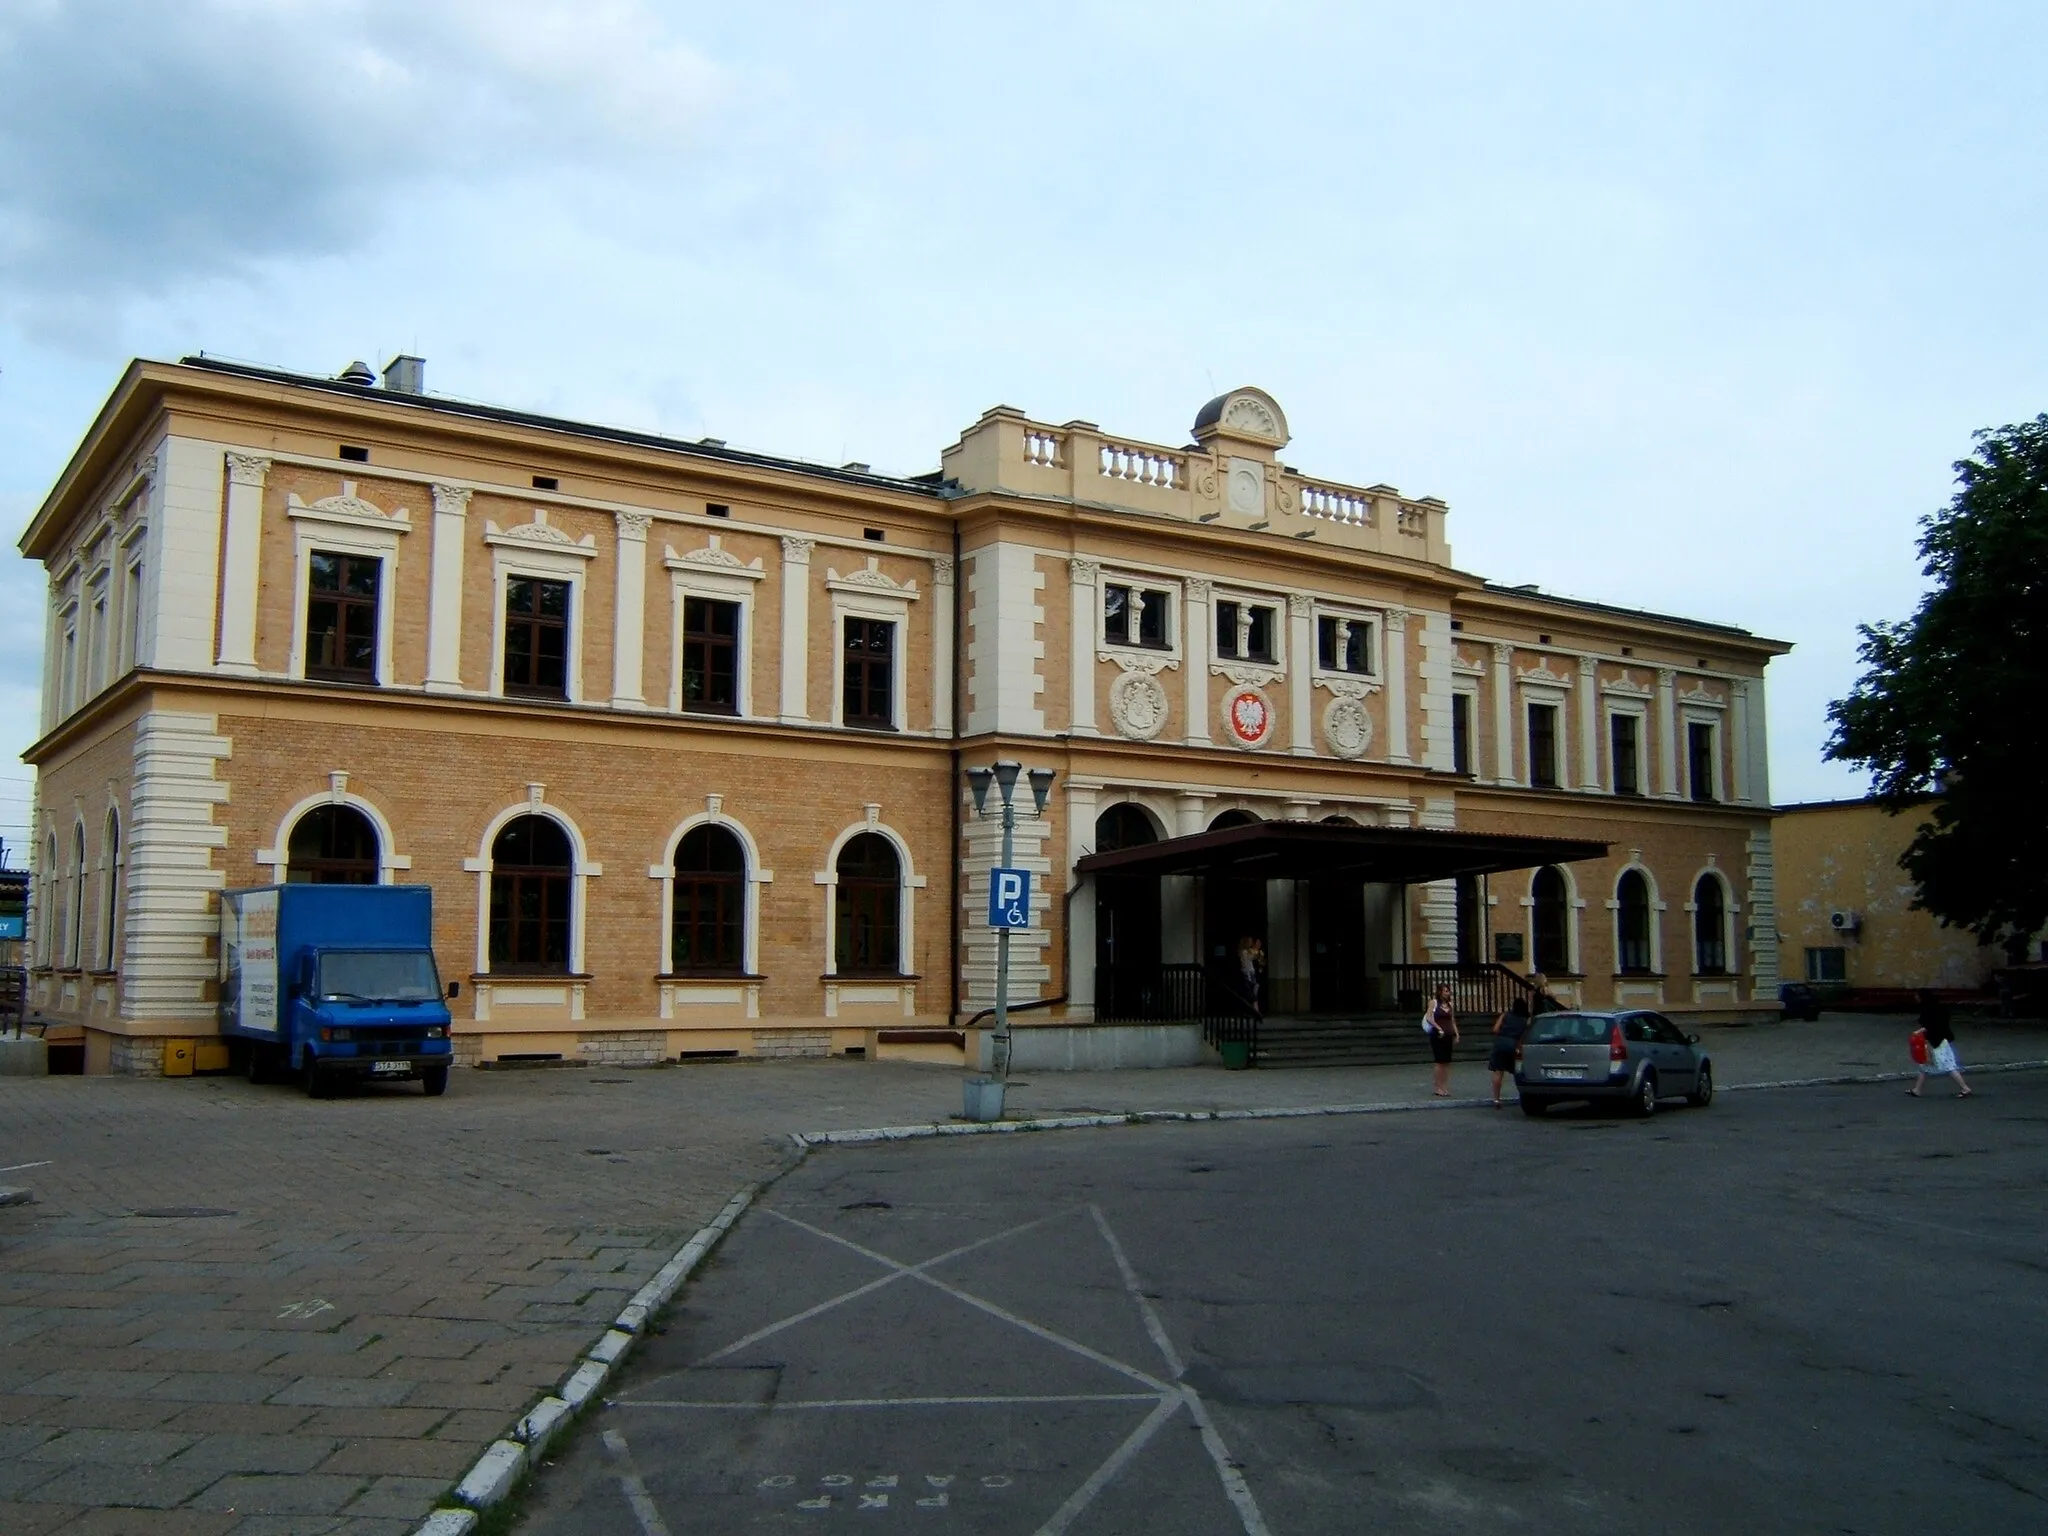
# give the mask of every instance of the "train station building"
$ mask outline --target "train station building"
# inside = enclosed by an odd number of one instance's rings
[[[1342,1031],[1401,1013],[1441,978],[1478,1008],[1540,969],[1561,999],[1718,1019],[1774,1012],[1779,977],[1763,673],[1785,646],[1733,627],[1495,584],[1452,563],[1443,501],[1319,479],[1284,462],[1290,432],[1279,402],[1251,387],[1210,400],[1179,447],[991,408],[921,476],[899,478],[491,408],[427,394],[416,358],[324,379],[197,359],[130,366],[21,540],[49,587],[29,941],[31,1007],[88,1071],[160,1072],[168,1048],[215,1034],[217,891],[282,880],[430,884],[441,974],[456,981],[459,1059],[640,1063],[732,1054],[974,1057],[996,981],[986,886],[1000,834],[969,797],[964,770],[1004,758],[1056,774],[1044,814],[1019,819],[1016,863],[1035,872],[1031,923],[1012,943],[1020,1064],[1192,1062],[1250,939],[1264,951],[1258,998],[1273,1039],[1295,1018]]]

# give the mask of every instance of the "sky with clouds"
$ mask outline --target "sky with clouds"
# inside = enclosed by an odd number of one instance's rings
[[[651,0],[6,0],[0,7],[0,522],[23,527],[129,358],[204,352],[316,373],[418,351],[433,392],[823,460],[918,473],[991,403],[1175,443],[1209,395],[1249,382],[1277,396],[1296,435],[1287,457],[1314,475],[1447,498],[1457,563],[1492,578],[1738,624],[1797,643],[1770,671],[1774,788],[1781,801],[1859,792],[1861,779],[1821,760],[1826,704],[1853,680],[1856,623],[1906,614],[1918,597],[1917,519],[1944,502],[1973,430],[2048,410],[2048,308],[2028,301],[2048,263],[2041,167],[2048,9],[2032,3],[1380,3],[1376,0],[980,7],[895,0],[704,6]],[[0,741],[10,759],[35,736],[43,578],[19,558],[0,565]],[[0,837],[20,838],[28,770],[0,763]]]

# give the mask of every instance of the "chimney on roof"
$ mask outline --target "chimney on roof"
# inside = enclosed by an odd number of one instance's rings
[[[373,385],[376,381],[376,377],[365,362],[356,359],[343,369],[338,376],[339,381],[365,387]]]
[[[383,386],[387,391],[417,395],[424,395],[424,358],[400,353],[389,361],[383,371]]]

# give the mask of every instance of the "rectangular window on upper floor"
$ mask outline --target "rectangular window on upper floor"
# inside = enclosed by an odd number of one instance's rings
[[[1529,771],[1531,787],[1558,787],[1558,708],[1553,705],[1533,703],[1527,706],[1528,728]]]
[[[1468,776],[1473,775],[1472,695],[1464,693],[1454,693],[1451,700],[1452,719],[1453,772]]]
[[[1276,608],[1266,605],[1258,605],[1231,600],[1219,600],[1215,606],[1217,655],[1221,658],[1268,663],[1275,662]]]
[[[1716,780],[1715,727],[1709,723],[1689,722],[1686,728],[1689,796],[1695,801],[1712,802],[1718,799]]]
[[[1105,584],[1104,589],[1103,629],[1105,642],[1109,644],[1168,650],[1172,645],[1171,617],[1172,599],[1168,591],[1123,584]]]
[[[872,729],[895,729],[894,702],[894,660],[896,624],[887,620],[847,617],[843,621],[842,696],[842,725]]]
[[[367,683],[377,682],[377,643],[382,561],[376,558],[314,550],[309,558],[306,624],[306,676],[330,680]]]
[[[735,714],[739,708],[739,658],[741,619],[741,603],[698,597],[685,597],[683,618],[681,704],[684,711]]]
[[[1642,792],[1641,751],[1641,717],[1631,713],[1614,713],[1609,718],[1611,776],[1613,793],[1625,796],[1639,796]]]
[[[503,688],[507,695],[567,699],[571,582],[510,574],[505,581]]]
[[[1373,670],[1373,625],[1371,620],[1324,614],[1317,618],[1317,664],[1323,671],[1369,675]]]

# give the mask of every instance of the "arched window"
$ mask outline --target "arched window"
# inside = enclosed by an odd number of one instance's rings
[[[331,804],[317,807],[301,817],[293,828],[288,841],[285,880],[292,883],[375,884],[378,880],[380,853],[377,831],[368,817],[354,806]]]
[[[527,815],[515,818],[501,830],[491,845],[488,957],[492,972],[521,973],[565,973],[569,970],[573,853],[565,828],[547,816]]]
[[[65,961],[66,968],[77,969],[83,964],[83,932],[85,912],[86,863],[86,839],[84,827],[80,824],[74,827],[71,885],[68,895],[68,943]]]
[[[42,897],[39,914],[40,948],[42,963],[50,968],[57,965],[62,942],[61,903],[61,883],[57,840],[53,831],[48,836],[41,875]]]
[[[118,955],[117,943],[122,887],[121,875],[123,854],[118,811],[110,810],[106,821],[101,921],[99,933],[99,968],[110,971],[116,968]]]
[[[1651,907],[1648,885],[1640,870],[1630,869],[1622,874],[1616,886],[1617,912],[1618,970],[1624,974],[1645,974],[1652,970]]]
[[[1239,809],[1222,812],[1212,820],[1209,826],[1209,831],[1218,831],[1239,826],[1255,824],[1261,819],[1251,812]]]
[[[1700,876],[1694,889],[1695,974],[1724,975],[1729,972],[1729,951],[1725,894],[1720,880],[1710,874]]]
[[[1572,973],[1569,938],[1568,888],[1561,872],[1554,867],[1545,867],[1538,870],[1532,881],[1533,962],[1537,971],[1553,975]]]
[[[1139,806],[1127,802],[1111,806],[1099,815],[1096,822],[1095,852],[1106,852],[1148,845],[1158,840],[1158,834],[1149,815]]]
[[[744,932],[746,881],[745,853],[739,839],[729,829],[706,823],[693,828],[678,843],[673,866],[672,969],[677,974],[739,974],[744,970]]]
[[[835,970],[839,975],[900,974],[900,864],[894,845],[879,833],[862,833],[849,840],[838,856],[834,897]]]

